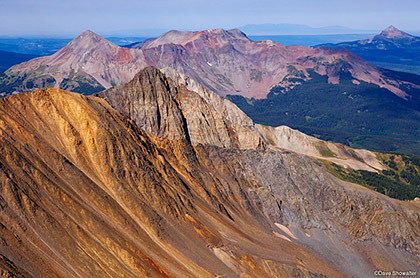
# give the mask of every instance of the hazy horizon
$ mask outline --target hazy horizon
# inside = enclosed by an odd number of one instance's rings
[[[100,34],[110,36],[125,32],[135,36],[143,35],[140,30],[158,30],[162,32],[170,29],[187,30],[198,30],[218,28],[230,29],[249,24],[301,24],[313,27],[340,26],[360,30],[381,30],[391,25],[406,31],[420,31],[420,9],[417,0],[407,0],[402,2],[373,0],[369,1],[356,0],[345,3],[330,0],[316,1],[309,0],[283,1],[266,0],[260,1],[242,0],[224,1],[216,0],[211,2],[200,0],[191,0],[169,1],[164,0],[150,1],[143,1],[127,0],[122,4],[116,1],[104,0],[92,0],[88,1],[76,0],[65,2],[53,0],[18,0],[12,1],[0,0],[0,16],[3,20],[0,29],[0,36],[35,36],[58,37],[72,37],[88,29]]]

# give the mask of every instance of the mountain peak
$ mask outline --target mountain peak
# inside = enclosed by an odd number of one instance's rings
[[[382,31],[379,35],[379,36],[387,38],[399,38],[408,37],[412,37],[411,35],[398,29],[392,25]]]
[[[245,34],[238,29],[226,30],[220,28],[218,29],[210,29],[202,31],[184,31],[172,30],[165,33],[151,42],[145,44],[142,48],[150,48],[166,44],[175,44],[184,45],[190,42],[199,40],[208,42],[213,40],[213,44],[220,44],[232,42],[232,40],[243,40],[250,41]]]
[[[82,56],[86,51],[95,49],[99,49],[103,52],[106,49],[115,49],[119,47],[106,39],[98,35],[90,30],[86,30],[86,31],[82,33],[75,38],[70,42],[63,48],[52,56],[60,56],[64,53],[72,53]]]
[[[98,35],[89,29],[88,29],[81,34],[82,35],[86,35],[93,36]]]
[[[74,39],[73,38],[73,42],[76,41],[76,42],[83,41],[91,41],[89,40],[98,41],[106,41],[110,43],[112,43],[90,30],[86,30]]]
[[[240,30],[236,28],[235,29],[227,30],[219,28],[217,29],[211,29],[204,31],[202,31],[202,33],[206,32],[212,34],[222,35],[227,35],[234,38],[241,39],[248,39],[245,33],[244,33]]]

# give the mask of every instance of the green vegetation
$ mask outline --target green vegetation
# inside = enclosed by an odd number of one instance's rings
[[[31,90],[41,88],[51,88],[55,86],[56,80],[51,76],[39,76],[41,77],[36,77],[28,79],[24,82],[24,87],[29,90]]]
[[[73,79],[65,78],[60,84],[60,89],[71,91],[87,95],[93,94],[101,91],[105,89],[102,85],[99,84],[96,80],[92,80],[92,81],[85,78],[75,77],[77,78]]]
[[[385,165],[390,165],[391,169],[381,171],[380,173],[376,173],[363,170],[357,170],[346,169],[334,163],[324,161],[324,163],[330,173],[343,180],[363,185],[371,189],[396,199],[405,200],[412,200],[416,197],[420,197],[420,157],[408,155],[400,155],[380,154],[381,157]]]
[[[416,74],[420,74],[420,58],[418,53],[420,52],[420,41],[418,38],[414,39],[396,39],[390,40],[377,38],[368,43],[364,41],[346,42],[335,44],[325,44],[321,46],[343,49],[347,49],[358,55],[367,61],[378,66],[394,70],[410,72]]]
[[[289,75],[297,78],[302,78],[302,79],[306,77],[304,72],[300,70],[297,70],[293,65],[289,65],[288,68]]]
[[[333,157],[337,155],[329,149],[326,143],[322,142],[317,143],[315,146],[319,152],[323,157]]]
[[[295,83],[301,83],[286,91],[280,86],[273,87],[266,99],[256,99],[246,100],[243,96],[231,95],[227,97],[233,102],[257,123],[273,126],[286,125],[322,139],[342,143],[357,148],[365,148],[379,151],[409,153],[420,155],[420,94],[418,90],[406,88],[411,95],[410,101],[403,100],[391,92],[376,85],[360,81],[359,85],[353,83],[351,76],[347,73],[348,69],[343,65],[340,73],[340,84],[329,84],[326,76],[322,76],[314,72],[310,72],[311,79],[307,81],[297,78],[290,78],[286,80]],[[420,84],[420,78],[409,74],[387,71],[386,76],[390,78],[394,77]]]
[[[23,83],[26,78],[26,74],[14,76],[10,75],[6,72],[1,72],[0,75],[0,93],[12,94],[15,91],[22,86]]]
[[[30,91],[41,88],[50,88],[55,87],[57,81],[55,78],[49,75],[43,75],[35,73],[29,75],[25,74],[18,75],[14,75],[7,72],[0,72],[0,90],[1,96],[6,96],[11,94],[16,91],[22,92],[25,91]],[[69,78],[64,79],[60,84],[58,88],[87,95],[99,92],[105,89],[103,86],[92,77],[88,75],[70,74]],[[43,72],[43,69],[39,69],[38,72]]]
[[[220,83],[223,83],[229,85],[229,86],[233,86],[233,84],[231,80],[227,77],[226,76],[221,74],[217,74],[217,79],[218,77],[217,81]]]

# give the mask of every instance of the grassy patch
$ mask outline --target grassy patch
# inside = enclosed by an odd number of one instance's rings
[[[335,153],[330,150],[325,142],[320,142],[315,145],[316,148],[323,157],[335,157],[336,155]]]
[[[388,170],[384,170],[379,173],[375,173],[362,170],[356,170],[344,168],[332,162],[324,161],[323,162],[328,171],[339,179],[359,184],[393,198],[403,200],[412,200],[416,197],[420,197],[420,157],[416,156],[408,155],[380,154],[380,159],[387,165],[392,165]]]

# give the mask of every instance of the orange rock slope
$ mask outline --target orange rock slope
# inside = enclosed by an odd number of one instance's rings
[[[11,96],[0,100],[0,274],[6,277],[370,277],[374,269],[383,268],[419,270],[420,242],[420,208],[418,204],[396,201],[357,185],[343,182],[328,174],[320,163],[308,157],[288,152],[231,148],[199,144],[192,145],[187,137],[169,139],[148,134],[127,117],[114,110],[104,99],[72,93],[56,89],[46,89]],[[186,129],[177,127],[179,133]]]

